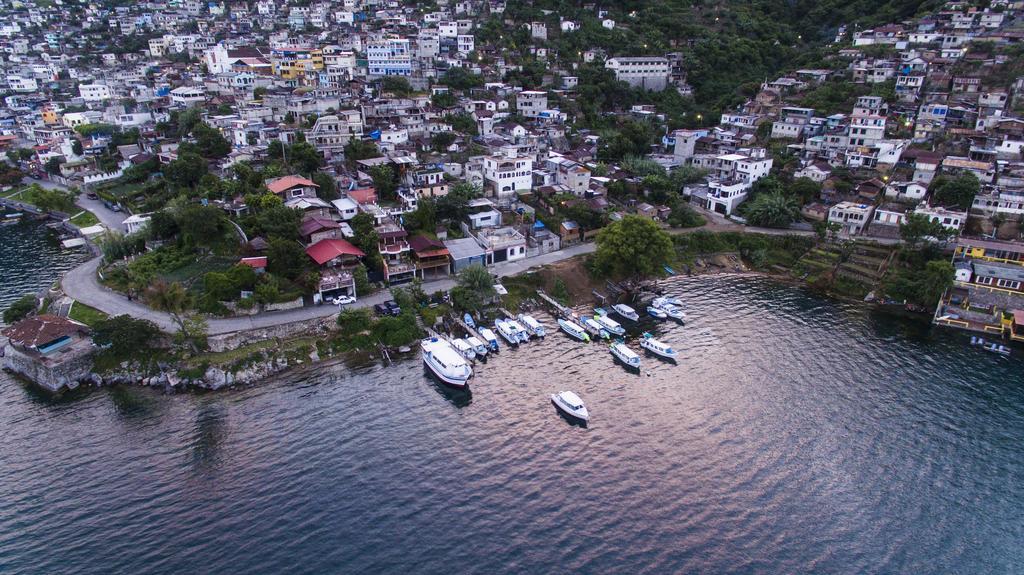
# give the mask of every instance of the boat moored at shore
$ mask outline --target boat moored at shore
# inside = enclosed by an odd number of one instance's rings
[[[625,330],[619,323],[605,315],[595,315],[594,317],[595,321],[599,324],[612,335],[621,336],[625,334]]]
[[[528,333],[534,337],[543,338],[546,334],[545,327],[533,317],[526,314],[519,314],[518,318]]]
[[[615,342],[610,345],[610,351],[614,357],[630,368],[639,370],[640,366],[640,357],[624,343],[620,342]]]
[[[451,343],[454,348],[468,360],[472,360],[476,358],[476,353],[473,347],[468,342],[463,339],[456,338],[451,340]]]
[[[514,326],[510,325],[507,321],[501,319],[495,320],[495,331],[512,346],[516,346],[520,341],[518,333]]]
[[[525,343],[529,341],[530,337],[529,331],[521,324],[517,321],[513,320],[507,320],[505,323],[515,334],[520,343]]]
[[[478,331],[480,335],[484,340],[490,351],[495,352],[499,351],[499,345],[497,337],[492,330],[482,326]]]
[[[619,316],[634,322],[639,320],[639,316],[635,310],[628,305],[624,304],[615,304],[612,308]]]
[[[594,337],[602,339],[609,339],[611,334],[597,321],[593,318],[585,315],[582,319],[582,326]]]
[[[478,338],[474,336],[471,336],[466,338],[467,343],[472,346],[477,356],[482,358],[486,356],[490,348],[482,341]]]
[[[648,314],[652,317],[663,320],[669,318],[665,311],[653,306],[648,306],[647,309]]]
[[[590,338],[585,329],[571,320],[559,319],[558,324],[563,331],[572,337],[581,341],[589,342]]]
[[[685,321],[685,314],[679,306],[670,302],[668,298],[660,297],[652,301],[651,306],[664,312],[667,316],[679,321]],[[675,298],[670,298],[676,301]]]
[[[437,337],[432,337],[421,340],[421,354],[424,363],[436,377],[446,384],[453,387],[463,389],[467,388],[473,373],[472,369],[465,357],[456,350],[449,342]]]
[[[649,333],[644,333],[640,343],[640,347],[646,350],[665,359],[675,361],[677,357],[676,351],[669,345],[656,339]]]

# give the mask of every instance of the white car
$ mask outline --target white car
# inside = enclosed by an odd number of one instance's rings
[[[345,295],[336,297],[331,300],[333,304],[338,305],[343,305],[352,304],[356,302],[356,298],[352,296]]]

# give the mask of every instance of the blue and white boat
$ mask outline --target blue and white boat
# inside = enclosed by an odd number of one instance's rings
[[[563,319],[558,319],[558,324],[563,331],[572,337],[581,341],[589,342],[590,338],[584,328],[572,321]]]
[[[610,345],[610,351],[614,357],[630,368],[636,369],[640,369],[640,357],[624,343],[620,342],[615,342]]]
[[[678,298],[671,296],[661,296],[659,299],[666,303],[670,304],[677,307],[682,307],[683,305],[682,301]]]
[[[471,328],[475,328],[476,327],[475,322],[472,316],[467,312],[464,316],[463,320],[466,325]]]
[[[685,320],[685,314],[681,308],[671,303],[665,298],[659,297],[652,301],[651,306],[661,310],[667,314],[671,318],[681,321]]]
[[[534,317],[526,314],[519,314],[518,318],[529,334],[535,337],[542,338],[546,335],[546,331],[543,325],[538,322]]]
[[[644,333],[643,337],[640,341],[640,346],[644,349],[663,358],[675,361],[677,357],[676,351],[668,344],[656,339],[649,333]]]
[[[663,310],[653,306],[647,306],[647,311],[650,316],[659,319],[663,320],[668,318],[667,313]]]
[[[507,341],[510,345],[515,346],[520,342],[518,331],[506,321],[498,318],[495,322],[495,329],[500,336]]]
[[[639,316],[635,310],[631,307],[625,304],[614,304],[613,309],[619,316],[632,321],[639,321]]]
[[[510,329],[514,331],[519,342],[524,343],[528,342],[530,338],[530,334],[527,329],[524,328],[522,324],[514,320],[507,320],[505,323]]]
[[[471,345],[475,351],[476,355],[482,358],[486,356],[490,348],[481,340],[474,336],[469,336],[471,337],[466,338],[467,343]]]
[[[482,326],[478,331],[480,335],[484,340],[490,351],[495,352],[499,351],[499,345],[497,337],[492,330]]]
[[[421,353],[424,363],[433,374],[444,383],[455,388],[465,389],[468,385],[469,381],[473,374],[472,368],[466,358],[462,355],[448,342],[436,337],[421,340]]]
[[[625,334],[625,329],[617,322],[606,315],[596,315],[593,319],[612,335],[621,336]]]
[[[585,315],[582,319],[583,327],[594,337],[602,339],[609,339],[611,334],[597,321],[593,318]]]
[[[467,359],[473,361],[476,357],[476,353],[473,346],[463,339],[456,338],[451,340],[452,346]]]

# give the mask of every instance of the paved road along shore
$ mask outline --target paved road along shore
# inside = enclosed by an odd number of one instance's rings
[[[61,283],[66,294],[76,300],[111,315],[127,314],[134,317],[151,321],[165,331],[173,332],[178,329],[169,314],[154,310],[136,300],[129,301],[125,296],[102,285],[97,274],[102,258],[95,258],[65,274]],[[267,327],[320,318],[335,314],[340,310],[337,306],[326,304],[276,312],[271,312],[250,316],[212,319],[208,321],[208,334],[215,335]],[[550,264],[594,251],[595,244],[587,243],[532,258],[497,264],[490,270],[497,275],[503,277],[519,274],[533,267]],[[392,298],[389,290],[384,290],[361,299],[353,307],[369,307]],[[424,283],[423,289],[429,293],[451,289],[455,284],[454,278]]]

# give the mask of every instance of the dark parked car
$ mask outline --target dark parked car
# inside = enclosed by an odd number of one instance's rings
[[[96,193],[91,191],[86,193],[86,195],[88,199],[94,200],[98,199],[98,197]]]
[[[384,304],[387,308],[389,314],[393,316],[397,316],[401,314],[401,309],[399,305],[393,300],[389,300]]]

